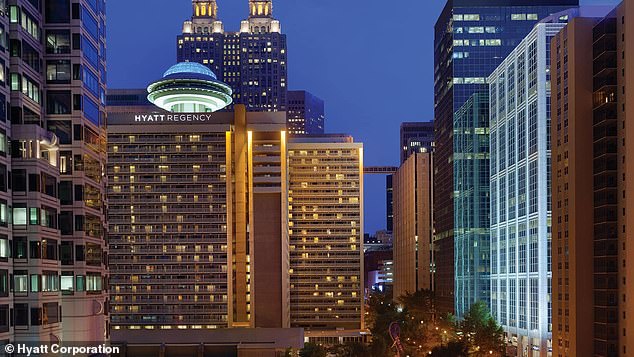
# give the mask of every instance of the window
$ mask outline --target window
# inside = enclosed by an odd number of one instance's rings
[[[47,30],[46,35],[46,54],[66,54],[70,53],[71,49],[70,32],[69,30]]]
[[[29,289],[28,280],[28,271],[17,270],[15,271],[14,272],[14,293],[19,294],[27,294]]]
[[[34,326],[38,326],[42,325],[42,309],[40,308],[31,308],[31,325]]]
[[[9,331],[10,322],[9,321],[9,305],[0,305],[0,333],[5,333]]]
[[[29,14],[26,10],[22,9],[21,16],[21,25],[23,29],[35,39],[39,42],[40,38],[40,29],[39,24],[36,19]]]
[[[13,258],[16,259],[27,259],[27,245],[28,245],[26,237],[14,237],[13,240]]]
[[[99,53],[97,48],[83,35],[81,38],[81,48],[84,52],[84,56],[93,67],[93,68],[98,69],[99,67]]]
[[[64,265],[72,265],[74,261],[73,250],[73,243],[71,242],[64,242],[64,240],[61,244],[60,249],[60,256],[61,264]]]
[[[99,28],[97,20],[93,17],[91,13],[84,7],[82,7],[82,11],[81,18],[83,26],[87,31],[88,34],[97,42],[99,38]]]
[[[60,322],[59,306],[57,302],[52,302],[54,303],[45,303],[44,302],[42,311],[44,312],[42,314],[43,318],[43,323],[44,325],[57,323]]]
[[[60,281],[60,289],[64,294],[69,295],[73,293],[74,291],[74,277],[73,272],[62,272],[62,275]]]
[[[42,259],[51,260],[58,260],[58,242],[54,240],[48,239],[42,239]]]
[[[9,296],[9,275],[8,270],[0,270],[0,297],[5,297]]]
[[[5,50],[7,47],[7,40],[8,36],[4,26],[0,25],[0,48],[1,50]],[[2,9],[2,13],[3,11],[5,9]]]
[[[29,224],[32,225],[39,225],[39,210],[40,209],[31,207],[30,209],[29,207]]]
[[[6,201],[2,200],[0,200],[0,225],[5,226],[9,225],[8,224],[9,217],[8,210],[8,206]]]
[[[45,173],[42,173],[41,180],[42,178],[42,192],[47,195],[52,197],[57,198],[57,182],[56,178],[52,176]]]
[[[99,80],[97,76],[90,70],[86,67],[83,67],[83,73],[82,77],[84,85],[85,89],[86,88],[93,94],[97,97],[99,97]]]
[[[29,318],[29,305],[25,303],[19,303],[21,304],[16,303],[14,306],[15,326],[28,326]]]
[[[25,207],[19,207],[17,206],[13,208],[13,225],[26,225],[27,223],[27,208]]]
[[[34,101],[39,104],[40,102],[40,89],[36,82],[35,82],[27,76],[23,74],[22,79],[22,90],[23,94]]]
[[[100,274],[87,273],[86,278],[86,291],[91,292],[100,292],[102,289],[102,278]]]
[[[41,213],[41,225],[45,227],[53,229],[57,229],[57,211],[53,208],[42,206]]]
[[[76,277],[76,291],[80,292],[85,291],[86,291],[85,284],[85,276],[79,275],[77,276]]]
[[[50,118],[47,122],[48,130],[56,134],[59,139],[60,144],[72,144],[72,128],[71,121],[61,120],[50,120]],[[69,100],[68,104],[70,104],[70,93],[69,91],[67,99]],[[50,91],[47,93],[50,94]]]
[[[6,165],[2,164],[0,164],[0,191],[5,192],[7,192],[8,184],[8,178]]]
[[[70,60],[55,60],[51,61],[47,61],[47,83],[56,84],[67,84],[71,82],[71,64]],[[66,107],[70,108],[70,104]],[[70,99],[67,101],[70,103]],[[70,113],[70,111],[67,112]]]
[[[72,235],[74,231],[73,228],[73,216],[72,212],[68,211],[64,211],[60,213],[59,218],[59,227],[62,235]],[[61,191],[61,186],[60,189]]]
[[[85,96],[83,98],[84,114],[91,122],[97,126],[99,126],[100,122],[99,118],[100,116],[99,111],[99,107],[97,103]]]
[[[8,238],[6,235],[0,235],[0,261],[7,261],[10,256],[10,248]]]
[[[40,55],[38,51],[27,43],[26,41],[22,41],[22,59],[26,64],[37,72],[40,72],[41,63],[40,59]]]
[[[51,271],[44,271],[42,275],[41,287],[40,291],[45,292],[54,292],[59,291],[59,280],[57,272]]]
[[[100,266],[102,262],[102,251],[101,246],[98,245],[93,243],[87,243],[86,246],[86,257],[85,255],[86,260],[85,260],[87,265],[92,266]]]
[[[45,3],[45,23],[70,23],[70,0],[47,0]]]
[[[14,169],[12,172],[12,188],[14,192],[26,192],[27,180],[26,171],[23,169]]]

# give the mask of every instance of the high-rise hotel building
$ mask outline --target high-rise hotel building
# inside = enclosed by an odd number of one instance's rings
[[[634,176],[627,170],[633,165],[631,149],[634,145],[632,126],[626,119],[634,112],[634,100],[628,84],[634,80],[634,49],[630,37],[634,35],[634,3],[628,0],[623,2],[604,18],[576,18],[554,38],[551,43],[553,95],[552,108],[553,188],[553,356],[629,356],[634,348],[634,320],[631,316],[632,307],[631,258],[634,254],[631,238],[631,230],[634,225],[631,207],[634,201]]]
[[[286,35],[282,34],[280,22],[273,18],[273,0],[248,0],[249,17],[241,22],[239,32],[227,32],[218,17],[218,6],[216,0],[192,0],[193,12],[192,18],[184,22],[182,34],[177,37],[177,62],[197,62],[206,66],[214,72],[220,80],[228,84],[234,91],[233,97],[236,104],[244,104],[248,111],[286,111],[287,95],[287,52]]]
[[[325,121],[324,102],[323,100],[309,92],[304,90],[298,90],[294,91],[288,91],[287,108],[287,123],[289,135],[317,135],[324,134]]]
[[[0,1],[0,104],[0,342],[104,341],[108,338],[107,307],[107,252],[105,188],[105,115],[104,98],[106,77],[105,54],[105,1],[63,0],[31,1]]]
[[[435,24],[435,125],[436,136],[435,161],[436,181],[449,183],[436,186],[434,209],[437,253],[436,292],[444,310],[454,311],[459,317],[477,300],[489,301],[490,282],[489,229],[489,144],[488,101],[488,91],[487,78],[532,29],[539,20],[549,15],[578,5],[578,0],[449,0]],[[474,99],[481,114],[469,122],[455,121],[459,126],[454,126],[454,117],[464,105],[476,92],[478,97]]]
[[[237,348],[255,353],[255,347],[273,340],[274,349],[299,346],[302,341],[302,327],[308,330],[305,338],[341,342],[347,338],[359,339],[363,328],[362,225],[362,145],[340,135],[287,139],[285,112],[248,112],[244,105],[235,105],[233,112],[220,111],[232,101],[230,87],[218,80],[213,72],[198,63],[182,62],[166,71],[163,78],[149,86],[148,103],[137,90],[118,90],[110,93],[108,144],[108,166],[110,214],[110,250],[112,340],[139,354],[148,338],[154,352],[176,353],[184,342],[190,349],[200,344],[211,348],[219,344],[242,342]]]
[[[361,143],[355,143],[351,137],[342,135],[296,137],[291,139],[288,146],[288,171],[289,175],[288,204],[290,267],[290,317],[292,326],[304,328],[307,340],[326,343],[342,343],[348,340],[358,340],[364,329],[363,224],[363,147]]]
[[[125,105],[109,107],[108,166],[110,213],[110,251],[112,341],[128,347],[128,355],[151,353],[176,354],[183,343],[194,349],[200,344],[211,349],[220,344],[247,343],[242,348],[256,354],[257,345],[247,346],[255,340],[261,345],[270,340],[275,342],[271,349],[287,348],[284,338],[288,338],[295,347],[302,342],[301,330],[289,330],[289,279],[286,148],[285,113],[246,112],[244,105],[236,105],[233,112],[214,112],[231,103],[231,89],[216,78],[213,72],[200,64],[183,62],[171,67],[160,80],[150,85],[148,99],[159,107],[125,106],[127,97],[131,103],[141,102],[134,92],[117,94],[116,103]],[[143,343],[153,344],[152,351],[143,350]],[[237,329],[234,333],[228,333],[226,328]],[[247,331],[238,328],[262,328]]]

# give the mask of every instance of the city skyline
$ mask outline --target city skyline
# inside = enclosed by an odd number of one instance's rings
[[[433,119],[433,56],[429,55],[433,49],[433,25],[445,4],[444,0],[424,2],[413,0],[402,0],[398,6],[386,6],[379,0],[340,2],[329,0],[314,2],[299,2],[278,0],[274,5],[274,15],[282,24],[282,32],[288,35],[289,90],[308,90],[325,101],[327,109],[327,131],[331,133],[347,133],[366,143],[366,165],[398,165],[400,152],[383,148],[399,146],[399,123],[407,121],[428,121]],[[176,35],[182,32],[182,22],[191,16],[191,0],[159,0],[154,2],[155,6],[148,8],[145,1],[108,2],[108,57],[109,69],[108,88],[140,88],[157,79],[163,70],[176,62]],[[366,232],[374,232],[385,228],[385,177],[371,175],[366,177]],[[224,22],[226,31],[238,31],[240,22],[248,15],[247,0],[232,1],[218,0],[218,17]],[[375,106],[367,106],[372,90],[372,81],[378,76],[391,88],[398,88],[396,104],[385,103]],[[152,18],[151,25],[135,26],[136,40],[130,40],[130,24],[137,24],[140,13]],[[379,15],[382,20],[381,30],[373,31],[366,26],[367,18]],[[617,5],[617,0],[582,0],[580,5]],[[406,48],[408,56],[394,56],[390,48]],[[361,39],[353,41],[343,41],[338,32],[346,32],[345,38]],[[396,33],[410,34],[403,36],[392,36]],[[352,59],[362,59],[362,65]],[[392,42],[394,46],[380,45]]]

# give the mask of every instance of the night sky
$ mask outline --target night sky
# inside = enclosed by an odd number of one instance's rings
[[[332,133],[349,133],[365,145],[365,165],[399,165],[399,124],[404,121],[428,121],[433,119],[433,26],[446,0],[274,0],[274,16],[280,20],[288,39],[289,89],[305,89],[324,99],[326,104],[326,131]],[[111,0],[107,2],[108,34],[108,88],[142,88],[157,78],[176,61],[176,36],[181,32],[182,22],[191,16],[191,0]],[[385,228],[385,178],[381,176],[365,176],[365,227],[368,234]],[[224,23],[226,31],[237,31],[241,20],[248,16],[248,0],[218,0],[219,16]],[[582,0],[582,5],[617,4],[618,0]]]

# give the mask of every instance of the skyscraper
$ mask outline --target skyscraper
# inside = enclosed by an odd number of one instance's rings
[[[412,294],[419,290],[434,290],[433,264],[433,154],[429,152],[413,153],[393,176],[394,182],[394,224],[393,241],[394,297],[397,298],[408,293]]]
[[[355,143],[350,136],[329,135],[325,137],[317,136],[297,137],[290,139],[288,151],[289,184],[288,188],[290,259],[291,326],[304,328],[306,336],[311,341],[330,344],[336,341],[341,344],[346,340],[359,340],[364,329],[363,238],[363,148],[361,143]]]
[[[402,165],[409,156],[416,152],[428,151],[431,152],[434,144],[434,124],[432,120],[428,122],[403,122],[400,126],[400,145],[401,143],[400,152],[401,163]]]
[[[177,62],[198,62],[210,68],[217,76],[219,80],[228,84],[233,90],[234,103],[246,105],[247,111],[286,111],[287,91],[287,68],[286,35],[282,34],[280,22],[273,18],[273,0],[248,0],[249,17],[241,22],[239,32],[225,32],[224,27],[218,16],[219,11],[215,0],[192,0],[193,11],[192,18],[184,22],[182,34],[177,37]]]
[[[552,347],[551,336],[552,312],[551,301],[551,200],[550,83],[550,39],[564,27],[566,22],[577,14],[574,10],[553,15],[551,19],[540,22],[487,79],[490,86],[490,161],[491,193],[490,197],[491,227],[491,311],[506,332],[510,341],[521,351],[529,350],[538,351],[540,356],[547,356]]]
[[[583,18],[575,19],[552,40],[553,87],[552,120],[553,148],[553,356],[577,356],[589,353],[595,356],[627,355],[634,344],[629,313],[632,309],[630,273],[632,269],[629,260],[634,254],[630,240],[633,217],[626,214],[634,199],[632,190],[633,176],[627,169],[633,165],[631,150],[634,138],[626,118],[634,112],[634,100],[626,85],[634,80],[634,68],[631,61],[634,51],[629,38],[634,35],[634,3],[626,0],[607,16],[597,19]]]
[[[288,91],[287,112],[287,124],[289,135],[315,135],[324,134],[325,120],[324,105],[324,101],[309,92],[303,91]]]
[[[216,78],[212,71],[200,64],[184,62],[172,66],[162,78],[149,86],[149,100],[160,107],[149,108],[134,92],[110,95],[121,104],[141,102],[141,106],[109,106],[108,164],[111,246],[110,258],[113,342],[127,346],[129,356],[172,354],[180,347],[218,351],[215,347],[224,343],[237,350],[285,349],[288,341],[296,347],[301,343],[301,330],[289,330],[289,290],[288,223],[285,114],[281,113],[246,112],[244,105],[236,105],[233,112],[216,112],[231,102],[231,89]],[[205,95],[190,96],[192,89]],[[245,328],[231,333],[225,329]]]
[[[108,337],[107,312],[107,264],[105,184],[103,169],[105,162],[105,117],[104,98],[106,77],[105,52],[105,1],[76,1],[71,5],[69,0],[27,1],[18,0],[10,2],[2,1],[0,23],[0,62],[3,68],[0,80],[4,85],[0,90],[0,282],[0,338],[4,341],[27,341],[50,342],[62,340],[104,342]]]
[[[436,290],[444,310],[455,311],[459,316],[476,300],[488,300],[489,262],[488,251],[489,229],[488,205],[489,199],[488,117],[468,123],[458,131],[454,126],[454,115],[474,93],[488,93],[486,79],[501,62],[527,35],[538,20],[552,14],[578,5],[578,0],[505,0],[449,0],[435,26],[435,102],[436,182],[446,182],[454,184],[437,185],[435,195],[435,223],[437,255]],[[474,276],[466,278],[478,280],[470,284],[472,291],[466,292],[464,286],[455,286],[456,282],[464,280],[454,263],[461,260],[470,265],[468,271]],[[473,240],[483,253],[476,257],[473,249],[457,250],[454,242]],[[458,206],[463,207],[461,223],[458,222]],[[458,143],[467,152],[460,152],[454,149]],[[487,101],[476,103],[488,107]]]

